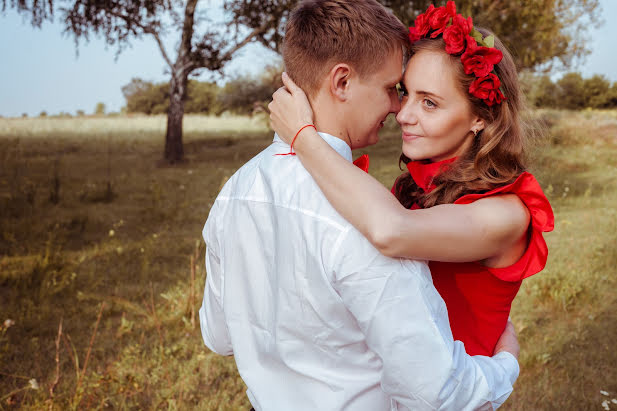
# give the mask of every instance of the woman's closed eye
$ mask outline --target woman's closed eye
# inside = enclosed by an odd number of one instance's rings
[[[408,92],[406,88],[402,82],[401,82],[396,85],[396,86],[398,93],[400,99],[401,99],[408,96]]]

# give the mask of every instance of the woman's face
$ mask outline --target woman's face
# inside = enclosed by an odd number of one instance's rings
[[[408,63],[403,79],[404,91],[401,109],[396,117],[402,129],[402,152],[411,160],[430,160],[435,162],[461,155],[472,142],[474,137],[473,130],[481,131],[484,127],[483,121],[473,113],[467,96],[462,93],[448,55],[444,52],[423,50],[415,54]]]

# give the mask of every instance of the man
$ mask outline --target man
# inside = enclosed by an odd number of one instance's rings
[[[248,388],[247,394],[255,410],[312,410],[471,409],[499,407],[507,397],[518,374],[517,343],[512,331],[504,335],[501,346],[509,349],[491,357],[468,357],[461,342],[453,342],[445,305],[433,286],[427,266],[422,262],[387,258],[380,254],[361,234],[335,212],[294,155],[280,156],[291,151],[276,135],[272,144],[240,169],[225,185],[211,209],[203,234],[207,245],[206,262],[208,274],[200,317],[203,339],[210,349],[222,355],[234,355],[240,373]],[[375,0],[304,1],[288,21],[283,55],[287,72],[309,95],[313,104],[317,128],[324,140],[351,162],[351,149],[376,143],[384,118],[400,109],[396,86],[402,75],[403,51],[408,45],[406,28]]]

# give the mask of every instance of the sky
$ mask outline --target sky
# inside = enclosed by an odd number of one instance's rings
[[[63,28],[60,23],[45,23],[40,30],[33,28],[26,19],[12,10],[7,10],[4,14],[0,13],[0,115],[7,117],[20,116],[24,113],[34,117],[45,110],[49,115],[64,112],[74,114],[79,109],[91,114],[98,102],[104,102],[108,112],[118,111],[126,104],[120,88],[136,77],[149,81],[160,82],[169,80],[163,59],[155,42],[149,38],[137,41],[132,41],[132,45],[116,57],[116,46],[107,46],[104,40],[94,37],[88,42],[81,41],[77,52],[73,38],[62,34]],[[589,46],[592,51],[583,64],[572,68],[587,77],[596,74],[602,74],[612,81],[617,81],[617,50],[614,43],[617,38],[617,25],[611,23],[610,17],[617,17],[617,0],[600,0],[604,23],[601,27],[588,30]],[[230,64],[226,66],[223,77],[205,73],[197,79],[223,82],[231,76],[257,74],[268,64],[274,62],[278,56],[257,44],[251,44],[238,52]],[[221,13],[213,4],[221,1],[209,0],[206,4],[214,18],[220,18]],[[177,40],[169,37],[165,42],[170,50]]]

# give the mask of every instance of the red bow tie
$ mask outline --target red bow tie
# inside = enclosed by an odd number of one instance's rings
[[[369,157],[366,153],[354,161],[353,164],[362,170],[368,173],[369,163]]]

